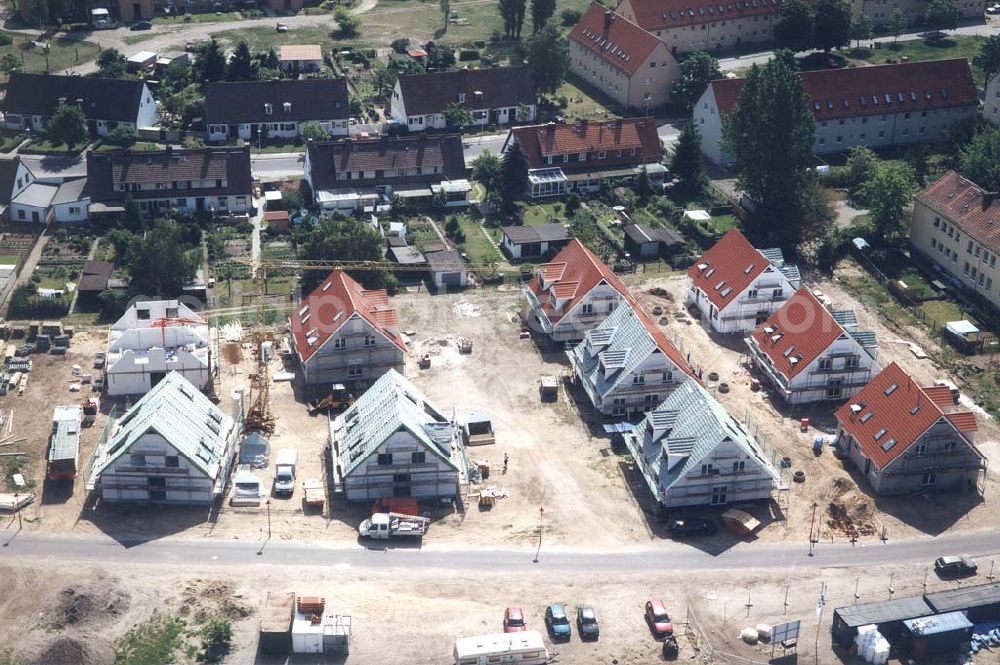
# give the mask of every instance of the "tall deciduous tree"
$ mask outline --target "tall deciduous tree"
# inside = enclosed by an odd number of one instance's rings
[[[733,156],[738,186],[755,205],[747,221],[747,230],[757,241],[773,243],[789,251],[795,251],[799,243],[814,233],[814,225],[821,220],[805,218],[810,167],[812,163],[815,122],[792,53],[780,50],[772,60],[761,66],[753,65],[743,83],[736,103],[725,124],[724,147]]]
[[[221,45],[216,39],[212,38],[195,57],[194,71],[197,79],[202,82],[214,82],[222,80],[225,76],[227,64],[225,54]]]
[[[979,53],[974,57],[973,62],[976,66],[983,70],[987,82],[995,74],[1000,72],[1000,35],[991,35],[981,44]]]
[[[450,0],[439,0],[439,7],[443,16],[443,32],[447,33],[451,11],[450,6],[451,8]]]
[[[777,45],[782,48],[786,48],[796,52],[810,49],[813,45],[813,20],[811,8],[802,0],[790,0],[783,5],[773,28],[774,38]]]
[[[305,231],[303,240],[300,244],[300,255],[302,259],[326,261],[381,261],[384,239],[370,226],[362,222],[357,218],[335,215],[321,218],[318,223]],[[328,270],[321,271],[307,271],[303,279],[303,287],[310,290],[328,275]],[[369,275],[362,273],[353,276],[369,288],[377,286],[382,279],[379,275]]]
[[[709,53],[701,51],[695,51],[686,55],[679,64],[679,76],[672,88],[672,95],[676,101],[684,104],[687,109],[691,109],[705,90],[709,82],[715,79],[722,78],[722,73],[717,59]]]
[[[889,32],[894,36],[894,44],[907,27],[908,23],[906,16],[898,7],[891,15],[889,21]]]
[[[459,129],[472,124],[473,120],[471,112],[465,107],[455,102],[450,102],[444,109],[442,113],[448,128]]]
[[[135,247],[135,258],[127,267],[132,279],[132,288],[135,293],[153,296],[174,296],[180,293],[183,286],[191,281],[195,274],[198,260],[192,251],[192,246],[186,241],[182,226],[174,220],[161,219],[155,221],[147,232],[137,240]]]
[[[521,198],[527,186],[528,168],[527,161],[519,144],[514,141],[504,154],[501,169],[501,205],[504,212],[509,213],[514,210],[515,202]]]
[[[813,47],[828,52],[833,48],[848,44],[851,37],[852,14],[849,4],[844,0],[817,0],[814,6],[813,31]]]
[[[556,7],[556,0],[531,0],[532,29],[534,34],[543,28],[551,17],[554,15]]]
[[[899,242],[905,234],[904,213],[918,187],[912,166],[904,162],[896,161],[881,161],[876,165],[870,178],[861,189],[869,206],[869,216],[879,236],[889,243]]]
[[[337,7],[334,13],[335,21],[337,25],[337,34],[343,37],[353,37],[359,34],[361,26],[361,21],[359,17],[351,12],[345,7]]]
[[[499,0],[499,10],[504,26],[504,34],[507,39],[519,39],[520,37],[526,10],[526,0]]]
[[[67,104],[57,109],[52,115],[47,128],[48,137],[51,142],[57,144],[65,144],[71,148],[86,142],[88,138],[85,115],[80,107],[73,104]]]
[[[928,5],[925,17],[925,21],[929,28],[933,29],[932,38],[941,38],[943,31],[957,28],[959,13],[954,0],[931,0]]]
[[[330,138],[330,133],[317,121],[310,121],[305,123],[301,126],[300,133],[301,138],[306,141],[323,141]]]
[[[226,81],[253,81],[257,79],[257,74],[251,51],[246,41],[240,41],[236,46],[228,63],[226,73]]]
[[[495,203],[500,199],[503,188],[503,182],[502,163],[499,157],[486,150],[472,162],[472,168],[471,172],[473,179],[480,183],[486,191],[485,200],[490,203]]]
[[[670,169],[675,181],[675,187],[682,193],[694,196],[699,195],[703,190],[707,180],[703,156],[701,148],[701,136],[693,122],[689,121],[683,127],[674,146]]]
[[[554,93],[562,83],[569,69],[570,59],[568,42],[554,26],[547,26],[531,37],[528,46],[529,59],[534,75],[535,84],[540,92]]]
[[[971,180],[988,191],[995,192],[1000,191],[1000,145],[1000,128],[987,125],[977,132],[970,142],[961,149],[959,155],[959,169],[963,176]]]
[[[125,77],[127,70],[127,62],[125,56],[115,48],[107,48],[102,51],[97,60],[98,70],[98,76],[102,78],[110,78],[119,79]]]
[[[871,18],[864,14],[860,14],[854,21],[851,26],[851,38],[856,40],[856,48],[860,49],[860,41],[871,39],[874,35],[874,24]]]
[[[850,149],[846,164],[852,188],[860,188],[870,179],[879,160],[876,154],[869,148],[865,146],[855,146]]]

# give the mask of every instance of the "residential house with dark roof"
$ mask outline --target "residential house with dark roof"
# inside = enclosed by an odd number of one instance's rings
[[[803,72],[801,77],[815,120],[816,129],[813,149],[817,154],[846,151],[855,146],[877,148],[917,142],[939,141],[954,123],[979,111],[979,97],[968,60],[964,58],[946,60],[915,62]],[[735,78],[712,81],[694,107],[694,120],[702,136],[702,151],[714,163],[728,163],[732,158],[722,149],[723,121],[736,104],[743,79]]]
[[[746,427],[738,421],[696,381],[685,381],[633,429],[623,433],[624,442],[659,507],[665,510],[695,506],[716,506],[769,500],[780,479],[773,460]]]
[[[346,77],[307,79],[209,83],[205,85],[205,113],[208,141],[221,141],[241,139],[255,143],[258,139],[295,138],[300,136],[302,127],[307,122],[318,122],[331,137],[348,135],[349,121],[349,98]]]
[[[170,373],[119,418],[110,422],[96,448],[86,483],[87,491],[96,491],[103,502],[211,506],[223,496],[235,463],[241,424],[225,413],[179,373]]]
[[[399,372],[390,369],[376,381],[345,411],[329,422],[329,439],[332,452],[330,474],[333,492],[343,496],[349,501],[370,501],[393,497],[414,497],[422,499],[454,497],[467,477],[466,459],[458,425]]]
[[[391,209],[392,196],[398,196],[412,203],[431,203],[438,192],[443,192],[449,207],[468,205],[467,195],[471,187],[466,175],[461,137],[457,135],[417,135],[413,136],[334,142],[310,143],[305,156],[305,178],[310,185],[316,204],[325,210],[372,212]]]
[[[875,333],[859,330],[854,311],[833,311],[827,298],[802,287],[783,306],[750,334],[746,340],[755,369],[786,403],[791,405],[823,401],[841,401],[853,395],[866,385],[877,368],[875,356],[877,349]]]
[[[662,40],[619,14],[593,2],[568,35],[571,71],[582,79],[604,93],[624,108],[648,114],[650,109],[657,109],[669,102],[671,87],[679,77],[679,65]]]
[[[194,149],[171,149],[142,152],[116,151],[87,153],[88,192],[93,202],[105,207],[123,206],[128,196],[135,201],[144,215],[158,215],[172,208],[191,212],[211,212],[217,215],[244,214],[252,209],[252,187],[249,147],[210,147]]]
[[[334,383],[348,383],[364,386],[370,385],[389,370],[405,371],[404,355],[407,349],[399,329],[396,311],[391,307],[386,290],[367,290],[343,271],[335,270],[308,296],[293,311],[289,319],[291,348],[298,358],[306,384],[327,385]]]
[[[65,157],[24,155],[19,157],[10,204],[10,218],[15,221],[45,224],[51,221],[62,223],[86,221],[91,197],[86,193],[87,178],[86,162],[79,157]]]
[[[517,143],[524,154],[529,168],[527,194],[532,198],[560,196],[574,191],[584,193],[597,192],[603,182],[613,181],[631,182],[645,168],[655,189],[661,187],[667,170],[661,163],[663,153],[654,118],[644,117],[595,122],[581,121],[576,124],[548,124],[513,128],[504,144],[503,152],[507,151],[513,143]]]
[[[985,457],[975,444],[977,422],[974,413],[959,404],[957,391],[942,385],[922,387],[897,364],[893,362],[836,411],[838,429],[835,444],[855,466],[875,493],[881,495],[906,494],[931,491],[979,490],[986,471]]]
[[[995,308],[1000,309],[1000,268],[997,264],[1000,253],[1000,196],[994,192],[988,192],[954,171],[950,170],[915,196],[910,233],[910,243],[913,248],[949,276],[951,281],[962,288],[979,296]]]
[[[616,309],[598,325],[585,333],[582,343],[566,352],[574,372],[577,383],[582,387],[595,409],[604,415],[623,418],[629,415],[653,410],[681,385],[693,379],[693,371],[687,359],[642,310],[632,298]]]
[[[391,97],[390,111],[393,122],[406,125],[411,132],[429,129],[447,129],[444,111],[449,105],[455,104],[471,112],[473,126],[500,125],[531,122],[536,119],[537,101],[532,69],[525,66],[482,69],[460,69],[455,71],[399,75]],[[518,107],[524,111],[518,116]]]
[[[109,283],[115,267],[113,263],[104,261],[88,260],[84,265],[77,286],[77,307],[84,308],[92,308],[97,307],[99,303],[98,298],[101,293],[109,288]]]
[[[784,263],[783,254],[779,248],[757,250],[738,229],[732,229],[688,268],[687,305],[697,308],[703,322],[708,324],[712,331],[725,334],[747,332],[759,326],[785,303],[802,284],[797,266]]]
[[[515,260],[524,259],[536,259],[555,252],[569,243],[571,237],[565,225],[560,223],[545,223],[547,224],[508,226],[502,227],[502,234],[501,247],[510,258]]]
[[[678,0],[622,0],[615,11],[648,32],[656,35],[673,54],[701,51],[717,51],[741,48],[751,50],[755,44],[763,44],[772,41],[772,29],[785,0],[739,0],[721,3],[704,0],[693,2]]]
[[[156,100],[145,83],[137,80],[93,78],[89,77],[20,73],[16,72],[10,75],[6,90],[6,95],[0,105],[4,115],[4,128],[19,131],[44,131],[52,115],[60,106],[77,105],[83,111],[91,135],[103,136],[120,125],[136,129],[155,127],[158,121]]]
[[[901,11],[906,19],[908,26],[919,26],[924,24],[929,3],[929,0],[851,0],[852,12],[856,16],[862,13],[872,19],[876,33],[888,32],[890,19],[897,9]],[[986,8],[990,3],[985,0],[956,0],[955,6],[958,11],[960,21],[973,20],[982,20]]]
[[[521,318],[531,330],[542,334],[557,343],[576,342],[584,338],[584,334],[598,325],[625,300],[633,297],[619,277],[577,239],[573,239],[549,262],[538,267],[523,289],[524,301]]]
[[[643,223],[631,223],[623,226],[622,230],[625,236],[624,244],[626,252],[633,258],[641,260],[658,259],[661,255],[671,253],[684,246],[684,240],[677,232],[670,228],[664,226],[658,227]]]
[[[445,292],[450,289],[462,289],[468,285],[468,270],[458,251],[453,250],[441,249],[436,251],[426,251],[424,255],[428,268],[429,279],[436,292]]]

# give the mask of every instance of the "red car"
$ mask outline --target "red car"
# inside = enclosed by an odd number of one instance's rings
[[[645,604],[645,619],[655,638],[660,639],[673,635],[673,628],[670,617],[662,600],[658,598],[652,598]]]
[[[508,607],[505,611],[504,615],[503,626],[504,633],[509,633],[526,631],[527,627],[522,610],[517,607]]]

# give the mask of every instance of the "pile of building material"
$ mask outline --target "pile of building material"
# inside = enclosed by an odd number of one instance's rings
[[[11,512],[17,511],[22,509],[34,501],[35,495],[31,493],[18,494],[4,493],[0,493],[0,510]]]
[[[351,630],[351,616],[331,613],[323,597],[299,596],[296,600],[295,612],[292,620],[291,633],[292,653],[348,654]]]
[[[259,640],[258,645],[262,654],[288,654],[292,646],[291,633],[295,602],[295,596],[293,592],[273,594],[269,592],[264,605],[260,612]]]

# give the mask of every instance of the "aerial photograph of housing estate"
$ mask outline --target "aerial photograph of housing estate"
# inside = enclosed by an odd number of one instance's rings
[[[0,0],[0,665],[641,665],[664,662],[731,665],[1000,665],[1000,51],[1000,0]]]

